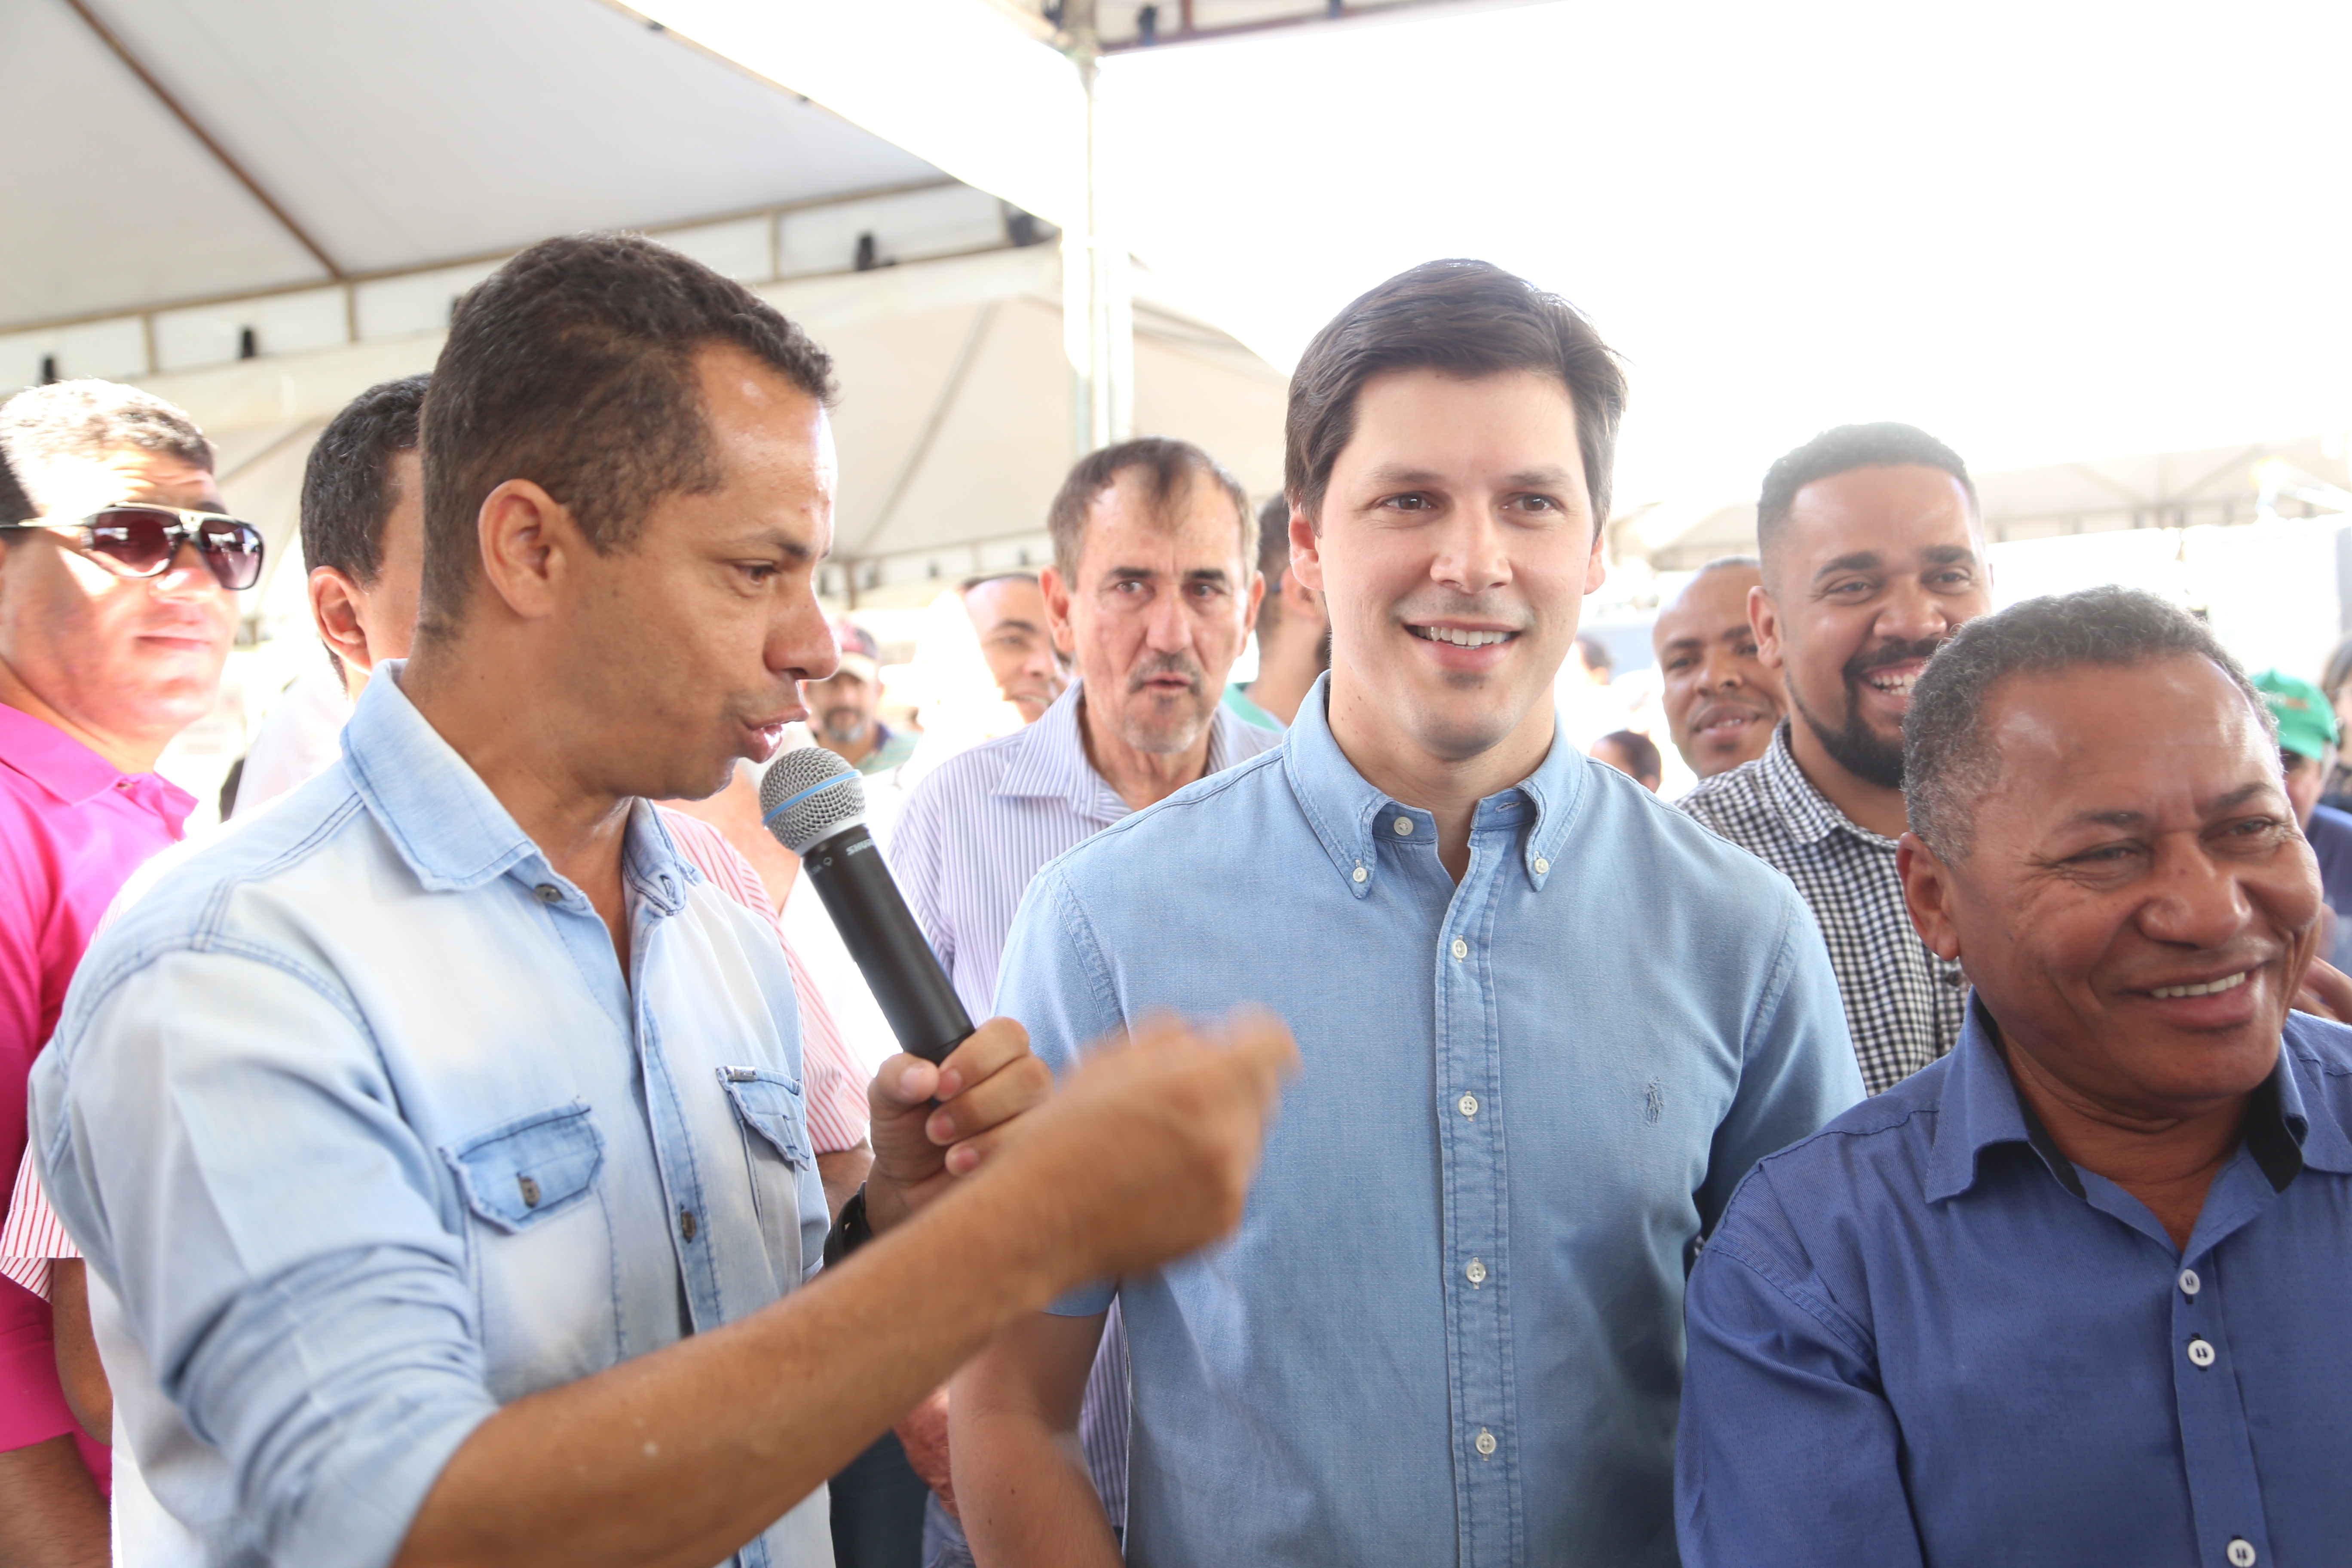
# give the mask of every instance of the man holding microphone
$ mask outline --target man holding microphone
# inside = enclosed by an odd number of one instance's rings
[[[94,945],[34,1084],[33,1135],[52,1198],[89,1259],[98,1328],[139,1467],[194,1563],[824,1563],[823,1479],[999,1329],[1081,1276],[1189,1250],[1232,1222],[1287,1045],[1278,1029],[1253,1025],[1226,1050],[1165,1029],[1039,1110],[1046,1082],[1015,1025],[986,1025],[939,1066],[899,1057],[875,1081],[876,1173],[834,1244],[882,1237],[837,1280],[810,1290],[828,1223],[806,1131],[791,978],[771,931],[691,870],[646,801],[712,792],[741,758],[764,759],[835,657],[810,583],[831,533],[830,362],[803,334],[743,289],[649,241],[584,236],[525,251],[460,303],[425,410],[425,574],[415,658],[381,666],[344,734],[344,760],[249,827],[167,868]]]

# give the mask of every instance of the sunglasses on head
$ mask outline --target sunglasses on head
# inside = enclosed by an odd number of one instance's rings
[[[66,534],[77,547],[123,577],[156,577],[167,570],[184,542],[194,545],[222,588],[232,590],[250,589],[258,579],[264,553],[263,537],[257,527],[224,515],[142,504],[110,507],[74,521],[30,521],[0,526],[0,531],[39,531]]]

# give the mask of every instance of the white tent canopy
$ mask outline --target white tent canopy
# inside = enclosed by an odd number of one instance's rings
[[[398,6],[259,0],[8,0],[0,8],[0,89],[25,140],[5,175],[10,220],[0,227],[0,329],[502,255],[545,236],[593,227],[662,225],[942,178],[919,157],[592,0],[413,0]]]
[[[830,590],[866,602],[905,602],[973,569],[1043,559],[1045,507],[1074,453],[1062,269],[1051,226],[998,193],[1065,215],[1082,199],[1076,72],[1016,15],[979,0],[903,0],[887,10],[785,1],[677,7],[730,47],[730,58],[635,13],[598,0],[423,0],[395,7],[250,0],[0,0],[0,88],[42,149],[0,174],[0,388],[81,374],[137,381],[188,408],[217,440],[226,494],[270,535],[273,579],[291,557],[299,477],[311,437],[352,395],[378,380],[431,367],[453,298],[533,239],[589,227],[641,227],[763,292],[819,337],[839,362],[842,500]],[[1135,427],[1201,441],[1262,494],[1277,485],[1282,377],[1229,337],[1155,295],[1148,275],[1136,310]],[[266,587],[268,629],[302,617],[298,581]],[[829,101],[939,153],[931,162],[822,105]]]

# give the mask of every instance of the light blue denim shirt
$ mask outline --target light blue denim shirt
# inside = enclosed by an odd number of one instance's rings
[[[578,1379],[760,1310],[815,1273],[828,1219],[802,1110],[798,1023],[790,974],[772,931],[700,879],[642,801],[632,809],[624,852],[632,957],[625,979],[604,923],[404,696],[390,664],[369,685],[345,732],[343,762],[251,822],[165,868],[90,947],[34,1081],[33,1134],[50,1196],[121,1317],[109,1347],[119,1409],[145,1482],[209,1564],[379,1565],[390,1562],[434,1480],[460,1443],[503,1402]],[[830,1562],[823,1490],[739,1554],[744,1568]]]
[[[1303,1052],[1236,1237],[1178,1265],[1066,1299],[1056,1310],[1092,1313],[1118,1295],[1130,1342],[1134,1401],[1127,1555],[1137,1563],[1672,1564],[1672,1480],[1685,1272],[1701,1235],[1757,1158],[1813,1131],[1861,1096],[1836,984],[1811,915],[1785,878],[1562,743],[1525,783],[1480,802],[1459,887],[1439,862],[1433,816],[1386,797],[1355,772],[1331,736],[1318,684],[1280,747],[1108,828],[1042,871],[1021,908],[996,998],[1058,1072],[1097,1038],[1160,1006],[1200,1016],[1257,1002],[1288,1021]]]

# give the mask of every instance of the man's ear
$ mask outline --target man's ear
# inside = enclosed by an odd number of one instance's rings
[[[1075,654],[1075,630],[1070,619],[1071,597],[1068,587],[1056,565],[1047,563],[1039,572],[1039,584],[1048,624],[1049,637],[1056,651],[1066,658]]]
[[[1924,942],[1941,958],[1949,961],[1963,959],[1958,925],[1950,911],[1958,891],[1948,867],[1917,835],[1906,831],[1897,843],[1897,868],[1910,918]]]
[[[1291,567],[1286,578],[1319,595],[1325,589],[1319,556],[1319,538],[1314,522],[1303,510],[1294,506],[1290,515],[1288,532],[1291,550]]]
[[[587,543],[571,512],[532,480],[514,479],[502,482],[484,500],[478,513],[478,541],[483,574],[488,585],[518,619],[541,619],[556,612],[561,578]]]
[[[1589,595],[1598,591],[1606,580],[1607,565],[1605,555],[1605,521],[1596,521],[1592,531],[1592,541],[1583,593]]]
[[[1328,616],[1322,595],[1302,583],[1293,566],[1283,571],[1278,592],[1282,600],[1284,619],[1287,621],[1295,617],[1319,628],[1328,629]]]
[[[341,569],[322,565],[310,570],[306,586],[315,630],[346,668],[348,686],[349,672],[371,673],[374,660],[358,610],[363,593]]]
[[[1777,605],[1764,586],[1760,584],[1750,588],[1748,604],[1750,626],[1756,638],[1759,660],[1768,668],[1778,670],[1784,667]]]

